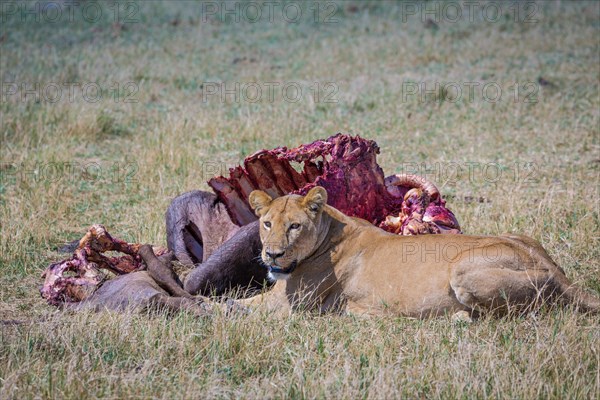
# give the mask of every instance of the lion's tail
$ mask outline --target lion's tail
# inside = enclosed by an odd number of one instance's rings
[[[585,290],[569,281],[567,277],[563,275],[557,279],[559,284],[558,293],[559,295],[558,300],[565,305],[573,305],[579,308],[579,311],[596,314],[600,314],[600,298],[591,294],[586,292]]]

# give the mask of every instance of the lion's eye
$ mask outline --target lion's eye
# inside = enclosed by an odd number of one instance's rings
[[[267,221],[266,221],[262,224],[264,224],[264,227],[268,229],[271,228],[271,223]]]
[[[294,223],[290,225],[289,229],[299,229],[300,225],[301,224],[295,223]]]

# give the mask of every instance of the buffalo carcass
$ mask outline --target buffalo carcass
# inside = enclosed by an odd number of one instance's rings
[[[303,195],[316,185],[325,187],[329,195],[328,203],[348,215],[363,218],[385,230],[402,235],[452,233],[461,233],[458,222],[433,184],[421,177],[407,174],[385,176],[375,158],[380,149],[374,141],[342,134],[290,149],[284,147],[260,151],[246,158],[243,165],[231,169],[228,177],[213,177],[208,183],[215,193],[192,191],[175,198],[166,212],[166,223],[168,248],[180,263],[193,267],[182,284],[172,273],[159,270],[166,267],[170,272],[170,263],[167,259],[156,265],[152,251],[140,252],[139,244],[127,244],[111,237],[111,241],[118,244],[101,247],[90,245],[90,234],[86,235],[71,259],[51,265],[44,274],[46,280],[41,294],[51,304],[74,304],[81,301],[94,307],[104,304],[109,308],[119,308],[111,305],[141,302],[126,290],[129,280],[138,287],[146,285],[149,293],[157,291],[142,302],[150,304],[159,303],[169,309],[186,308],[201,314],[205,308],[196,309],[191,295],[222,295],[236,289],[243,295],[253,294],[267,285],[267,269],[260,264],[261,245],[255,216],[248,205],[248,196],[255,189],[263,190],[273,197],[294,193]],[[126,252],[124,257],[99,257],[106,249]],[[102,279],[99,269],[107,269],[121,276],[117,279]],[[174,305],[162,300],[166,296],[186,299]],[[152,263],[161,268],[149,268],[146,275],[136,273]],[[158,256],[167,250],[154,249]],[[129,267],[124,270],[115,267],[123,264]],[[101,285],[104,290],[94,290]],[[137,274],[124,274],[133,271]]]

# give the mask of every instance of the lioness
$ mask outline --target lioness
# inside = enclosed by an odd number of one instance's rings
[[[388,233],[363,220],[347,216],[327,205],[327,191],[317,185],[304,196],[290,195],[273,199],[263,191],[253,191],[249,198],[251,206],[260,218],[260,235],[263,246],[261,257],[275,283],[271,291],[239,302],[246,305],[263,303],[271,309],[286,312],[301,308],[324,312],[334,310],[363,314],[392,314],[417,317],[445,314],[478,313],[484,311],[505,312],[509,310],[526,311],[547,299],[577,305],[581,311],[596,312],[600,311],[600,300],[571,284],[560,267],[555,264],[538,242],[525,236],[511,235],[496,237],[457,235],[400,236]]]

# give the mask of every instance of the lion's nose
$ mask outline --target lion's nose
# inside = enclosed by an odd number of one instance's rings
[[[267,256],[274,260],[284,255],[285,252],[284,251],[275,253],[275,252],[266,251]]]

